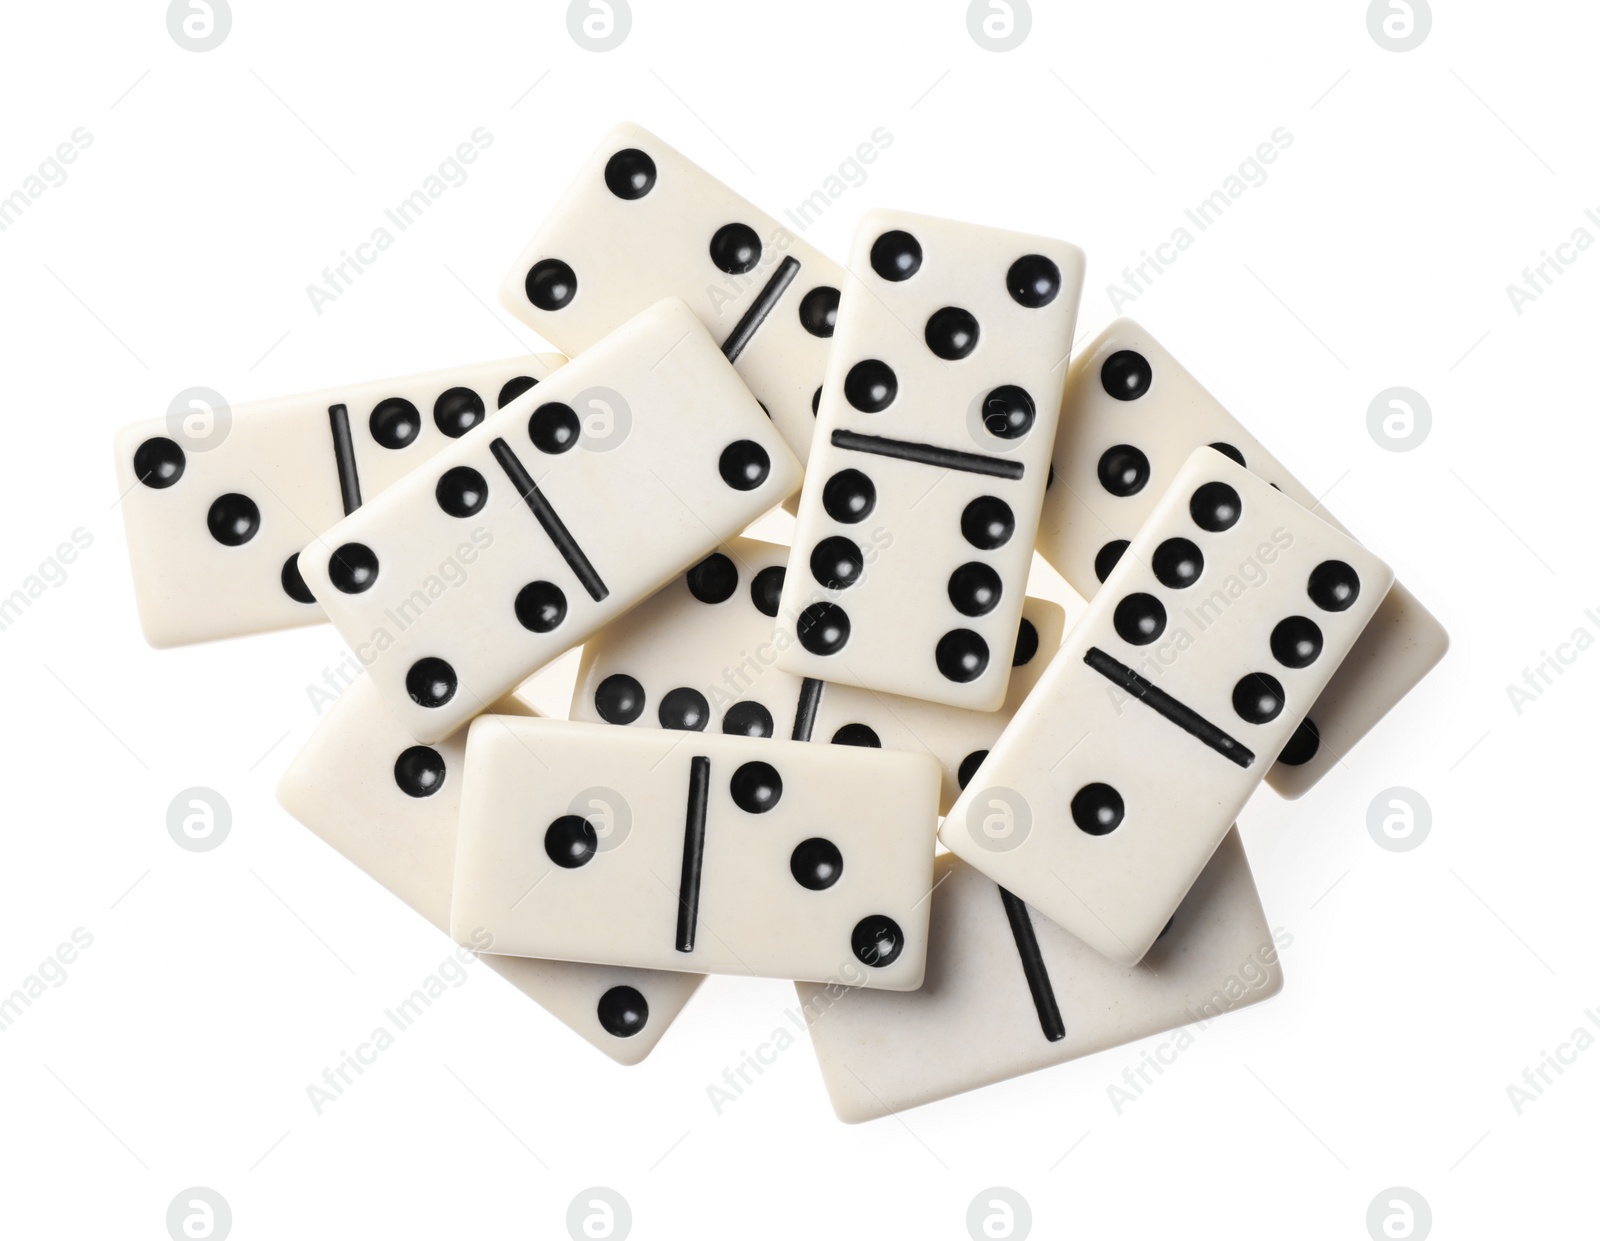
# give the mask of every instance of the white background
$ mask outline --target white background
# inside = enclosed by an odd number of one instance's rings
[[[1589,251],[1519,315],[1505,288],[1600,208],[1594,121],[1595,5],[1440,4],[1422,46],[1396,54],[1369,36],[1364,2],[1043,4],[1019,49],[992,53],[968,36],[964,3],[675,4],[635,0],[631,35],[601,55],[569,37],[563,3],[235,3],[231,34],[212,52],[181,50],[158,2],[7,6],[0,49],[0,196],[16,188],[79,126],[93,143],[0,237],[0,344],[7,460],[0,496],[0,595],[11,593],[80,527],[94,542],[0,638],[6,692],[0,994],[11,991],[80,926],[94,942],[0,1040],[6,1235],[163,1238],[166,1205],[185,1186],[210,1186],[230,1202],[237,1238],[380,1236],[562,1237],[573,1195],[600,1184],[627,1197],[637,1238],[965,1237],[968,1202],[994,1184],[1028,1199],[1037,1236],[1367,1237],[1367,1204],[1396,1184],[1426,1197],[1438,1236],[1544,1236],[1589,1210],[1600,1050],[1587,1051],[1518,1115],[1505,1089],[1600,1010],[1595,934],[1594,708],[1600,653],[1586,653],[1519,714],[1505,688],[1580,626],[1600,637],[1594,520],[1597,253]],[[1144,322],[1437,612],[1455,640],[1443,666],[1310,796],[1290,804],[1262,789],[1241,822],[1270,921],[1292,935],[1282,997],[1220,1021],[1119,1116],[1106,1091],[1155,1039],[866,1127],[836,1123],[804,1041],[718,1116],[705,1089],[781,1023],[788,985],[713,978],[644,1066],[618,1069],[480,966],[319,1118],[304,1091],[447,955],[446,941],[277,809],[272,784],[317,719],[304,688],[343,654],[328,628],[156,653],[138,635],[111,463],[112,432],[203,383],[234,402],[508,354],[540,344],[493,304],[501,277],[570,174],[612,123],[641,122],[775,214],[807,197],[878,126],[893,144],[805,236],[841,256],[858,212],[882,204],[1062,236],[1089,252],[1083,331],[1114,317],[1107,287],[1281,126],[1294,140],[1256,186],[1125,311]],[[469,175],[320,315],[305,290],[480,126],[494,138]],[[232,834],[213,853],[183,852],[166,833],[166,805],[189,785],[215,787],[233,807]],[[1368,803],[1390,786],[1413,788],[1432,807],[1432,834],[1412,852],[1386,852],[1367,832]],[[1368,402],[1394,384],[1425,395],[1434,428],[1416,451],[1387,452],[1367,434]],[[535,687],[545,708],[564,708],[570,660]],[[1033,589],[1066,597],[1042,569]]]

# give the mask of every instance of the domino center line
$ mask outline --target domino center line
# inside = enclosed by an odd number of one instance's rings
[[[347,517],[362,505],[359,480],[347,408],[344,404],[336,404],[329,407],[329,414],[334,456],[344,512]]]
[[[1139,701],[1207,746],[1242,768],[1247,768],[1254,762],[1255,754],[1240,742],[1184,704],[1158,688],[1151,682],[1101,650],[1092,647],[1085,653],[1084,663]]]
[[[811,741],[824,687],[824,681],[806,677],[802,682],[798,698],[792,739],[799,741]]]
[[[496,438],[490,444],[491,452],[553,544],[592,599],[598,602],[606,598],[610,592],[591,562],[541,490],[504,439]]]
[[[1024,477],[1025,469],[1023,463],[926,444],[840,430],[832,432],[831,443],[838,448],[1018,482]]]
[[[1044,1037],[1051,1043],[1065,1038],[1066,1031],[1025,902],[1001,886],[999,892],[1018,952]]]
[[[782,262],[720,348],[729,362],[734,362],[748,345],[764,322],[768,318],[785,291],[799,273],[801,263],[789,255]]]
[[[710,763],[707,756],[694,756],[691,761],[680,882],[678,914],[675,946],[678,952],[688,953],[694,951],[702,874],[708,804]]]

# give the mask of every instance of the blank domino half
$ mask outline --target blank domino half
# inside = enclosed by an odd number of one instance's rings
[[[733,540],[585,643],[569,717],[585,722],[681,729],[926,752],[937,758],[943,770],[940,811],[952,804],[1060,645],[1064,624],[1063,608],[1043,599],[1027,598],[1011,658],[1013,669],[1006,701],[1000,712],[976,712],[800,677],[774,666],[780,645],[773,629],[789,548],[743,538]]]
[[[1284,981],[1278,954],[1236,828],[1228,834],[1144,961],[1132,967],[1110,961],[950,854],[936,860],[925,985],[911,993],[876,992],[803,983],[795,988],[830,1098],[838,1117],[851,1124],[902,1111],[1184,1026],[1203,1031],[1218,1017],[1278,994]]]
[[[463,782],[465,734],[458,734],[433,746],[418,746],[389,712],[368,676],[358,676],[318,726],[278,783],[277,799],[291,815],[438,928],[448,933],[457,829]],[[613,1060],[633,1065],[646,1058],[700,983],[699,975],[479,954],[486,964]],[[508,698],[495,705],[496,712],[532,714],[520,701]]]
[[[1334,526],[1344,529],[1307,490],[1140,325],[1126,318],[1113,323],[1072,363],[1054,453],[1054,478],[1045,498],[1037,550],[1084,598],[1093,598],[1120,548],[1132,538],[1191,451],[1203,444],[1217,446]],[[1285,797],[1300,797],[1333,768],[1442,658],[1449,647],[1446,631],[1409,590],[1397,581],[1351,653],[1310,710],[1309,723],[1267,774],[1267,783]]]

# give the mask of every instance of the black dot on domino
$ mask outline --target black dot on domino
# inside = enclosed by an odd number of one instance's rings
[[[712,237],[709,250],[712,261],[719,270],[729,274],[744,274],[754,269],[759,263],[762,251],[760,240],[755,231],[747,225],[737,222],[722,226]]]
[[[314,597],[305,582],[298,566],[298,552],[287,557],[280,574],[280,582],[285,593],[294,601],[304,604],[315,603]]]
[[[1167,618],[1165,609],[1160,600],[1147,593],[1135,592],[1121,599],[1114,610],[1113,625],[1118,635],[1131,645],[1140,646],[1154,642],[1165,630]]]
[[[831,744],[844,745],[865,748],[881,748],[881,741],[877,733],[870,726],[859,723],[848,723],[836,730],[831,739]]]
[[[435,490],[436,500],[442,511],[453,517],[464,518],[478,513],[485,505],[487,498],[487,484],[481,472],[468,466],[455,466],[440,477]]]
[[[1012,667],[1024,666],[1031,662],[1039,649],[1039,635],[1037,629],[1031,621],[1025,617],[1020,622],[1017,639],[1014,649],[1012,661]]]
[[[1260,725],[1271,722],[1281,713],[1285,704],[1285,694],[1283,686],[1276,678],[1266,673],[1250,673],[1239,680],[1233,690],[1232,701],[1236,714],[1247,723]]]
[[[564,869],[577,869],[592,860],[598,849],[598,838],[595,828],[586,819],[574,814],[568,814],[554,820],[547,829],[544,839],[545,853],[555,865]]]
[[[505,383],[501,388],[497,396],[497,409],[502,408],[537,385],[537,380],[529,376],[517,376]]]
[[[913,235],[902,230],[892,230],[880,235],[873,244],[870,255],[872,269],[882,278],[892,282],[904,281],[917,273],[922,263],[922,250],[920,244]]]
[[[956,629],[948,632],[939,640],[935,650],[936,665],[943,676],[955,683],[969,683],[981,677],[988,666],[989,654],[987,644],[980,635],[969,629]]]
[[[1123,350],[1111,354],[1101,366],[1101,381],[1103,390],[1114,399],[1125,401],[1137,400],[1145,395],[1151,386],[1153,375],[1148,361],[1136,351]]]
[[[636,148],[626,148],[615,153],[608,159],[604,172],[605,183],[612,194],[625,201],[635,201],[642,198],[652,190],[656,182],[657,170],[653,159],[645,152]]]
[[[847,401],[857,410],[867,413],[880,413],[893,402],[897,394],[897,379],[892,369],[881,360],[869,359],[857,363],[849,371],[844,382],[844,391]]]
[[[857,959],[870,968],[882,968],[892,964],[901,954],[905,941],[904,934],[898,923],[886,915],[873,914],[859,921],[851,933],[851,947]]]
[[[436,749],[428,746],[415,745],[404,750],[397,758],[392,769],[395,782],[402,792],[413,798],[423,798],[433,795],[443,786],[447,769],[443,757]]]
[[[214,500],[207,513],[207,526],[212,538],[226,546],[239,546],[251,540],[260,529],[260,512],[254,501],[240,493],[227,493]]]
[[[1108,835],[1122,823],[1125,812],[1124,800],[1116,789],[1102,782],[1092,782],[1080,788],[1069,805],[1074,823],[1084,832],[1096,836]]]
[[[328,575],[335,588],[346,594],[356,594],[364,592],[376,582],[379,570],[379,562],[374,552],[365,545],[353,542],[342,545],[331,554],[328,565]]]
[[[552,582],[539,580],[527,584],[520,589],[514,601],[514,612],[518,621],[525,629],[535,633],[548,633],[559,627],[567,615],[567,599],[561,588]]]
[[[1041,308],[1053,301],[1060,291],[1061,275],[1058,266],[1047,257],[1036,254],[1028,254],[1016,260],[1008,270],[1006,280],[1007,289],[1012,299],[1025,308],[1034,309]]]
[[[180,479],[185,469],[186,459],[182,448],[170,438],[157,436],[142,442],[136,450],[133,459],[134,472],[139,482],[148,487],[158,490],[170,487]]]
[[[781,778],[776,769],[766,762],[752,761],[743,764],[735,771],[730,781],[730,792],[736,806],[750,814],[765,813],[777,805],[782,795],[783,787]]]
[[[1214,481],[1203,484],[1192,494],[1190,505],[1191,517],[1201,529],[1215,533],[1225,531],[1237,523],[1242,511],[1242,502],[1236,490],[1228,484]]]
[[[759,612],[769,617],[776,617],[778,610],[785,577],[785,566],[770,566],[759,571],[752,581],[750,591],[752,602]]]
[[[648,1022],[649,1008],[644,996],[636,988],[626,985],[617,985],[607,990],[601,997],[596,1010],[597,1019],[605,1032],[617,1038],[629,1038],[641,1032]]]
[[[946,306],[934,312],[925,326],[925,343],[935,355],[945,360],[960,360],[970,356],[977,346],[979,337],[979,324],[971,313],[959,307]]]
[[[1014,385],[1004,385],[991,391],[985,399],[983,406],[983,422],[986,430],[998,438],[1009,440],[1021,439],[1030,431],[1036,416],[1034,403],[1030,395],[1021,387]]]
[[[985,749],[971,752],[963,758],[958,768],[957,777],[959,788],[963,790],[967,787],[988,755],[989,751]]]
[[[967,542],[980,550],[993,550],[1007,543],[1015,531],[1015,517],[1008,503],[994,496],[981,496],[969,502],[963,511],[961,519],[961,531]]]
[[[963,615],[974,617],[985,615],[1000,603],[1002,584],[999,574],[989,565],[975,561],[961,565],[951,574],[947,586],[947,594],[952,605]]]
[[[1101,456],[1097,465],[1097,476],[1103,489],[1113,496],[1128,497],[1139,493],[1148,483],[1151,473],[1148,457],[1139,449],[1133,445],[1120,444],[1107,449]]]
[[[709,706],[705,697],[695,689],[687,687],[678,687],[668,692],[663,698],[658,708],[658,719],[663,729],[682,731],[704,731],[709,721]]]
[[[722,721],[723,734],[761,738],[770,738],[775,730],[772,714],[760,703],[748,701],[734,704],[725,714]]]
[[[1199,577],[1205,563],[1199,547],[1186,538],[1174,537],[1163,541],[1157,548],[1152,558],[1152,568],[1158,581],[1171,589],[1182,589],[1192,585]]]
[[[686,583],[691,594],[698,601],[708,604],[719,604],[730,598],[738,587],[738,572],[732,560],[725,554],[719,552],[712,554],[691,568],[686,575]]]
[[[1314,722],[1309,717],[1301,721],[1290,740],[1278,756],[1278,761],[1289,766],[1300,766],[1314,758],[1320,747],[1320,734]]]
[[[1247,464],[1243,454],[1237,447],[1225,442],[1213,442],[1209,447],[1227,457],[1243,468]]]
[[[809,653],[820,655],[834,655],[846,646],[850,633],[850,621],[844,610],[836,604],[824,602],[810,605],[801,612],[796,625],[797,635],[801,644]]]
[[[864,567],[864,556],[858,545],[845,536],[830,536],[817,544],[810,557],[809,564],[814,579],[825,588],[836,590],[847,589],[859,580]]]
[[[1270,649],[1279,663],[1288,668],[1299,669],[1307,667],[1317,659],[1323,647],[1323,635],[1315,622],[1308,618],[1296,615],[1285,618],[1275,626],[1270,637]]]
[[[809,291],[801,300],[799,307],[800,322],[807,332],[816,337],[829,338],[834,334],[840,297],[840,290],[827,286],[820,286]]]
[[[831,518],[842,524],[853,524],[864,520],[874,509],[876,502],[876,488],[869,476],[857,469],[849,468],[839,471],[829,478],[823,489],[822,500],[824,509]]]
[[[452,666],[444,659],[429,656],[416,661],[408,671],[406,678],[407,691],[412,700],[422,707],[431,709],[443,706],[453,698],[458,684],[457,676]]]
[[[1094,563],[1094,570],[1098,581],[1103,583],[1114,569],[1129,545],[1129,540],[1118,539],[1107,542],[1096,555]]]
[[[822,393],[822,387],[820,386],[814,391],[811,403],[811,408],[814,418],[818,415]]]
[[[1360,580],[1354,568],[1344,561],[1329,560],[1321,563],[1310,574],[1307,586],[1307,594],[1316,606],[1325,611],[1342,612],[1354,604],[1360,594]]]
[[[398,450],[405,448],[415,441],[421,429],[421,416],[415,405],[409,400],[398,397],[390,397],[379,402],[374,408],[368,420],[369,431],[374,441],[385,449]]]
[[[525,280],[525,292],[530,303],[540,310],[551,312],[559,310],[571,303],[577,291],[576,275],[568,264],[558,259],[550,258],[538,261],[530,268]]]
[[[825,838],[815,837],[803,841],[792,851],[790,862],[791,875],[799,885],[811,891],[821,891],[833,886],[842,875],[843,861],[839,848]]]
[[[436,399],[433,412],[434,421],[441,433],[450,438],[459,438],[478,425],[485,416],[486,408],[482,397],[472,389],[462,386],[458,386],[447,390]]]
[[[528,426],[529,439],[540,452],[553,455],[564,453],[576,445],[580,432],[580,422],[577,414],[570,406],[559,402],[548,402],[537,408],[530,416]]]
[[[762,446],[750,440],[740,440],[728,445],[721,454],[719,460],[719,472],[725,484],[736,490],[745,491],[756,489],[766,481],[770,471],[770,457]]]
[[[627,674],[618,673],[605,677],[596,689],[594,699],[596,710],[603,720],[614,725],[625,725],[633,723],[642,713],[647,699],[641,683]]]

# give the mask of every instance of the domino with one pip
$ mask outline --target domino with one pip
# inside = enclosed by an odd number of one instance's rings
[[[803,462],[808,451],[844,274],[837,264],[637,124],[622,124],[609,133],[519,257],[500,288],[502,304],[547,339],[575,355],[660,298],[681,298],[697,315]]]
[[[409,731],[423,744],[446,737],[534,672],[662,585],[795,490],[801,466],[699,322],[681,302],[665,301],[639,315],[536,389],[495,414],[480,428],[337,525],[300,557],[304,579]],[[602,399],[614,416],[597,430],[585,424],[575,410]]]
[[[1104,955],[1129,965],[1143,956],[1388,591],[1393,573],[1370,552],[1219,451],[1201,447],[1183,465],[1044,674],[944,823],[939,837],[948,848]]]
[[[774,666],[779,649],[773,629],[790,549],[779,545],[735,538],[585,643],[570,712],[572,720],[811,741],[930,753],[943,767],[941,812],[953,802],[1061,643],[1064,609],[1043,599],[1027,598],[1011,657],[1013,670],[1006,702],[999,712],[975,712],[799,677]]]
[[[1069,371],[1054,456],[1054,480],[1045,498],[1037,550],[1083,597],[1092,599],[1123,546],[1132,538],[1190,452],[1210,443],[1337,528],[1344,529],[1309,492],[1140,325],[1124,318],[1111,324],[1075,361]],[[1283,796],[1296,797],[1310,789],[1441,660],[1449,645],[1446,631],[1409,590],[1396,582],[1366,630],[1311,709],[1299,731],[1268,772],[1267,782]]]
[[[115,457],[141,626],[151,646],[167,647],[311,624],[326,618],[302,579],[297,556],[309,541],[477,426],[491,409],[504,406],[566,363],[559,354],[504,359],[256,402],[223,410],[205,409],[126,426],[116,436]]]
[[[277,789],[278,800],[291,815],[438,928],[448,933],[457,829],[462,792],[466,738],[461,732],[433,746],[418,746],[394,718],[369,678],[362,674],[347,688],[282,776]],[[647,1056],[702,981],[699,975],[539,960],[493,954],[491,945],[479,958],[611,1059],[623,1064],[636,1064]],[[494,705],[497,713],[532,714],[519,700],[507,698]],[[467,946],[482,948],[482,935]]]
[[[485,715],[470,730],[452,909],[452,935],[462,944],[483,927],[500,953],[658,969],[816,980],[849,976],[865,986],[907,991],[921,984],[939,783],[937,763],[924,754]]]
[[[856,232],[777,624],[786,641],[778,666],[795,674],[979,711],[995,711],[1005,702],[1011,651],[1020,618],[1073,333],[1084,262],[1081,250],[1061,241],[880,209],[866,213]],[[868,549],[866,533],[883,526],[888,538]]]

